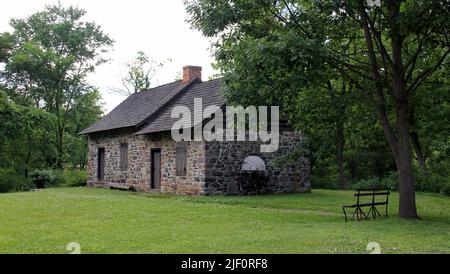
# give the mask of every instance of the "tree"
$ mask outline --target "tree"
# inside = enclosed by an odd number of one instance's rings
[[[346,129],[349,118],[347,117],[351,103],[354,99],[351,91],[352,87],[343,79],[331,80],[315,89],[305,89],[299,93],[292,107],[290,121],[295,121],[294,126],[303,130],[310,139],[309,145],[311,150],[315,152],[313,156],[313,170],[318,162],[323,167],[323,161],[329,158],[334,158],[338,171],[340,188],[347,189],[347,177],[345,173],[344,152],[346,141]],[[323,112],[322,106],[329,106],[327,112]]]
[[[0,123],[2,126],[0,129],[0,140],[1,148],[0,155],[0,168],[13,168],[17,173],[21,173],[27,178],[30,170],[41,167],[53,156],[52,137],[50,133],[55,124],[55,116],[44,111],[33,107],[17,105],[12,102],[5,93],[0,90]]]
[[[128,96],[132,94],[144,91],[150,89],[152,81],[160,69],[164,67],[165,63],[152,60],[151,58],[142,51],[138,51],[134,59],[130,62],[126,64],[127,71],[125,76],[121,79],[123,88],[111,88],[112,91],[116,93]]]
[[[242,101],[249,100],[258,103],[256,96],[268,100],[280,99],[288,106],[290,99],[306,87],[313,87],[330,79],[327,74],[332,70],[352,84],[358,92],[370,99],[396,164],[399,175],[399,217],[417,218],[414,186],[413,161],[410,142],[410,102],[416,97],[416,91],[428,81],[432,75],[448,64],[450,19],[448,15],[450,7],[446,1],[408,0],[383,0],[380,7],[369,7],[366,0],[296,0],[259,1],[235,0],[193,0],[185,1],[191,24],[205,35],[218,38],[215,46],[217,59],[226,83],[226,91],[230,97]]]
[[[82,96],[76,99],[73,106],[69,111],[68,115],[67,132],[66,138],[68,141],[65,149],[67,152],[66,162],[71,163],[73,167],[84,168],[87,163],[87,141],[85,136],[80,136],[78,133],[100,119],[104,112],[100,103],[101,95],[97,89],[93,87],[88,87],[88,89],[84,92]]]
[[[427,163],[433,151],[433,144],[446,140],[450,129],[450,123],[449,119],[450,115],[449,108],[450,97],[449,88],[449,67],[446,67],[444,70],[432,76],[429,81],[416,91],[416,96],[411,100],[410,107],[410,121],[411,125],[410,136],[411,142],[417,163],[421,172],[426,176],[428,164]]]
[[[12,19],[10,24],[14,30],[12,34],[3,34],[1,41],[8,45],[1,55],[6,65],[2,77],[11,96],[15,101],[28,105],[32,104],[55,115],[56,119],[55,133],[58,156],[57,161],[58,168],[62,167],[65,143],[64,143],[68,114],[76,101],[86,90],[87,84],[85,80],[88,74],[94,71],[97,66],[108,61],[102,56],[112,46],[113,42],[95,23],[82,20],[87,11],[72,7],[64,7],[60,4],[55,6],[46,6],[45,10],[34,14],[25,19]]]

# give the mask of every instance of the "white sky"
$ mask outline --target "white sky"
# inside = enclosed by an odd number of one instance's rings
[[[126,97],[111,93],[109,87],[121,88],[120,76],[125,70],[125,64],[133,58],[138,50],[144,50],[151,58],[157,61],[163,61],[169,58],[173,61],[166,65],[156,77],[153,86],[174,81],[175,75],[180,75],[183,65],[198,65],[203,67],[203,79],[207,79],[214,74],[211,64],[214,60],[211,56],[209,41],[198,32],[190,29],[190,26],[184,21],[187,17],[182,0],[129,0],[125,1],[111,0],[60,0],[63,6],[73,5],[88,11],[85,20],[94,21],[101,26],[103,31],[115,40],[114,49],[109,55],[110,62],[99,67],[95,73],[89,77],[90,83],[98,87],[102,93],[105,111],[109,112]],[[35,12],[43,9],[46,4],[58,4],[58,0],[14,0],[12,1],[2,1],[0,12],[0,32],[11,31],[9,24],[9,18],[23,18]]]

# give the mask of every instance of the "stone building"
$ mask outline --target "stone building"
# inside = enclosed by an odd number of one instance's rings
[[[300,133],[287,126],[280,127],[279,149],[271,153],[261,153],[260,148],[261,142],[247,141],[192,141],[176,142],[172,139],[170,131],[174,123],[178,120],[171,117],[173,108],[177,106],[185,106],[192,110],[194,105],[194,98],[202,98],[204,108],[214,105],[224,108],[225,102],[220,93],[220,79],[202,82],[201,77],[201,67],[188,66],[183,68],[183,79],[132,95],[99,121],[81,132],[88,137],[88,164],[89,174],[88,185],[94,187],[107,187],[148,192],[167,192],[185,195],[258,194],[304,192],[310,191],[310,165],[308,156],[299,157],[294,164],[285,164],[280,167],[275,167],[272,162],[285,154],[305,138]]]

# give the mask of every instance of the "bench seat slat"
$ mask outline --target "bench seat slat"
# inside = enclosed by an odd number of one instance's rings
[[[349,208],[354,208],[359,206],[360,207],[372,206],[372,205],[376,206],[377,205],[385,205],[388,203],[386,202],[377,202],[371,203],[372,202],[368,203],[363,203],[350,205],[344,206],[342,207]]]

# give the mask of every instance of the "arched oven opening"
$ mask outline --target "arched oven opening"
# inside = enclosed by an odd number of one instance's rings
[[[266,194],[267,192],[268,177],[264,160],[257,156],[249,156],[245,158],[242,164],[240,174],[240,182],[239,186],[241,191],[244,195],[261,194]]]

